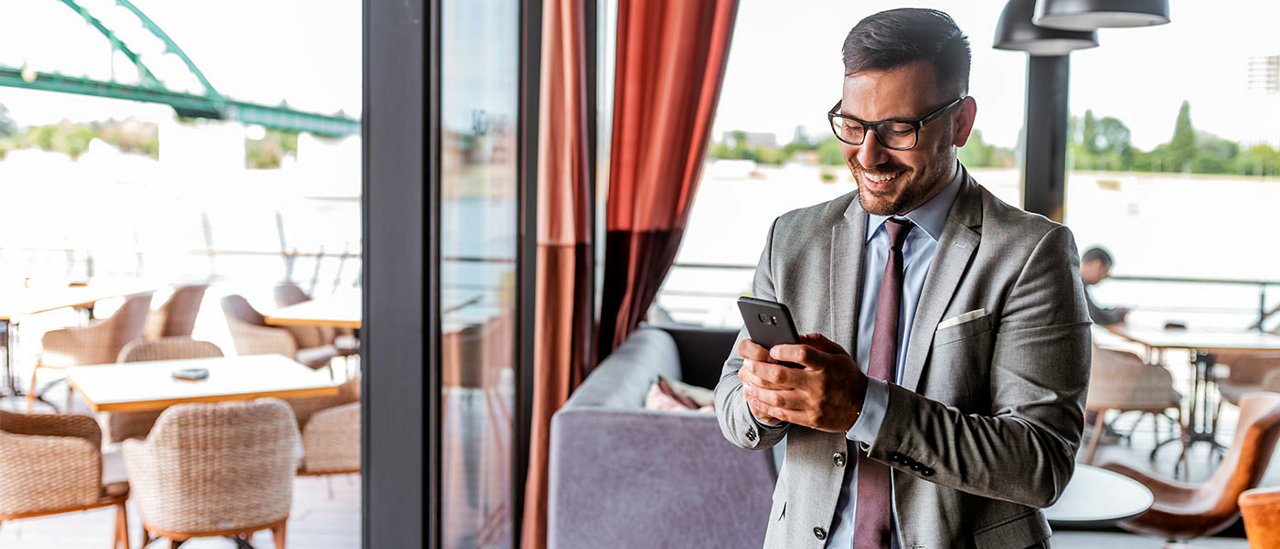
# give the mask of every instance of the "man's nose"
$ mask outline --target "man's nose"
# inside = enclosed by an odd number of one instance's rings
[[[879,141],[878,137],[874,131],[867,131],[863,142],[859,148],[856,155],[861,166],[865,168],[871,168],[884,163],[888,156],[887,150]]]

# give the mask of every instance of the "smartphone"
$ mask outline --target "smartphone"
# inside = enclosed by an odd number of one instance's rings
[[[753,341],[766,348],[771,348],[776,345],[787,344],[795,344],[800,342],[799,335],[789,310],[784,304],[762,299],[747,297],[739,297],[738,304],[747,331]],[[783,365],[794,368],[803,367],[793,363],[782,363]]]

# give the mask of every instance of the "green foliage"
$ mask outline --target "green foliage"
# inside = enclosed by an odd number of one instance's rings
[[[845,166],[846,162],[841,148],[841,144],[833,135],[820,143],[817,147],[819,164],[826,166]]]
[[[8,114],[8,110],[4,105],[0,104],[0,138],[12,137],[17,133],[18,129],[16,124]]]
[[[246,165],[252,169],[269,169],[280,168],[286,155],[296,158],[298,133],[272,129],[268,129],[264,138],[259,140],[245,139]]]
[[[961,163],[968,167],[974,168],[985,167],[1009,167],[1013,165],[1014,156],[1012,150],[992,145],[986,143],[980,130],[974,129],[971,133],[967,142],[958,152],[958,157]]]
[[[1256,145],[1242,151],[1239,144],[1206,132],[1197,132],[1191,122],[1189,102],[1184,101],[1181,105],[1176,120],[1174,133],[1169,142],[1158,145],[1150,151],[1142,151],[1132,146],[1130,129],[1121,120],[1111,117],[1095,119],[1091,111],[1086,111],[1083,119],[1072,118],[1069,123],[1068,160],[1073,169],[1092,170],[1252,175],[1257,176],[1280,176],[1280,152],[1267,145]]]
[[[1169,171],[1188,171],[1196,156],[1196,133],[1191,121],[1189,101],[1184,100],[1180,107],[1169,149],[1171,166]]]
[[[1086,110],[1083,121],[1082,128],[1082,135],[1081,135],[1084,151],[1089,154],[1096,154],[1099,152],[1097,126],[1094,116],[1091,110]]]

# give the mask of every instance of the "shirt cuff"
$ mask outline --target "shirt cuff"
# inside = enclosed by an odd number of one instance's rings
[[[859,416],[852,427],[846,432],[846,438],[852,441],[867,444],[872,444],[883,422],[888,400],[887,381],[869,377],[861,411]]]

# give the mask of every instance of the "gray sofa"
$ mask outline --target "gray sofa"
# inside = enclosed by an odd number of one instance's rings
[[[763,543],[776,475],[772,452],[748,452],[725,441],[713,414],[690,411],[670,412],[645,410],[642,405],[650,385],[660,375],[713,389],[737,332],[667,326],[641,328],[594,370],[553,418],[550,444],[548,530],[548,544],[553,549],[617,547],[759,547]]]

